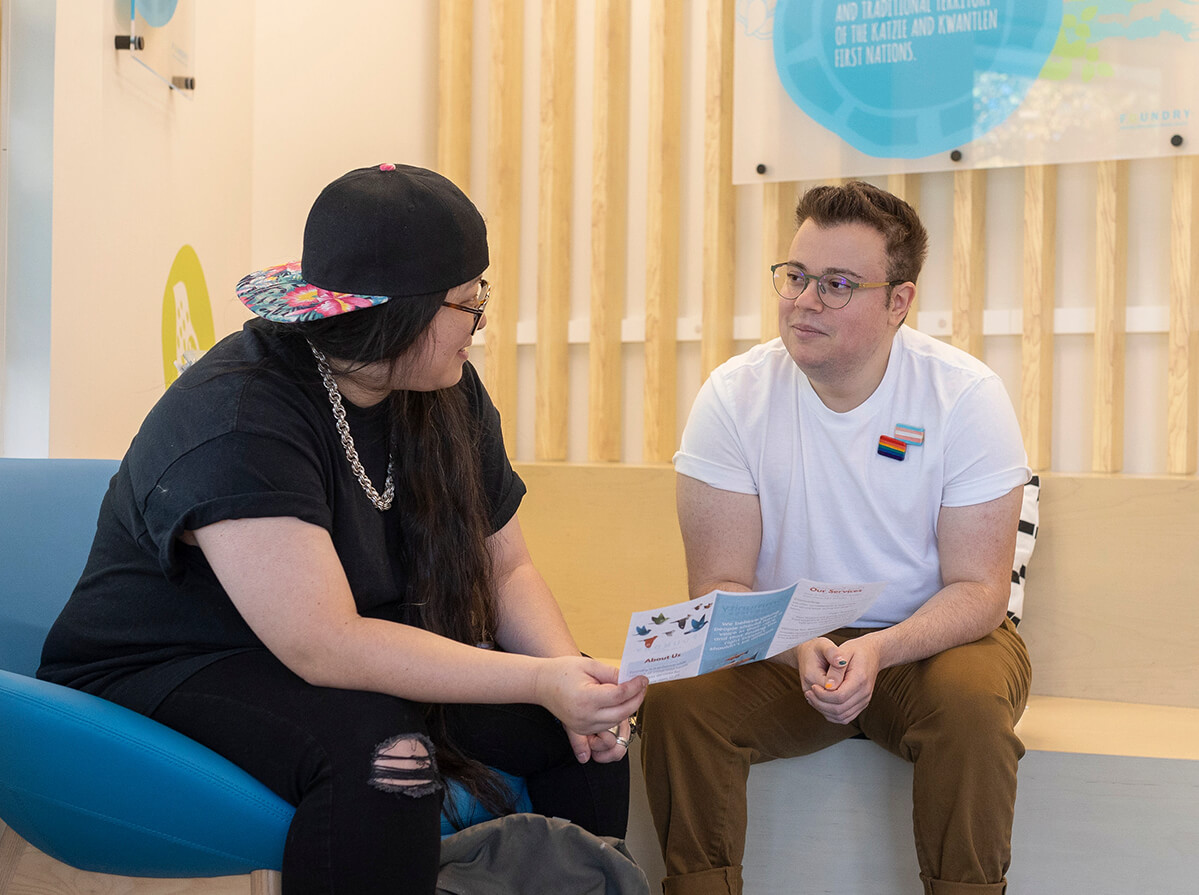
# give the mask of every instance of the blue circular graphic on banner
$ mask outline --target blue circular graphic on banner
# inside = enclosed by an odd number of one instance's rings
[[[163,27],[170,21],[175,12],[178,0],[133,0],[135,11],[140,14],[151,27]]]
[[[1006,119],[1018,106],[1046,63],[1059,32],[1062,16],[1061,0],[859,0],[850,3],[831,0],[778,0],[774,24],[775,67],[788,94],[807,115],[866,155],[884,158],[920,158],[958,147],[978,138]]]

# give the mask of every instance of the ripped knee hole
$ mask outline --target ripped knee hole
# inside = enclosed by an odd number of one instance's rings
[[[434,745],[428,737],[419,733],[398,735],[375,746],[371,767],[369,785],[382,791],[402,794],[414,798],[428,795],[441,789],[443,785],[441,776],[436,766]]]

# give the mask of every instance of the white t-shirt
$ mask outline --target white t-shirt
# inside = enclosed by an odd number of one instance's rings
[[[1028,482],[1030,473],[1011,402],[998,376],[974,357],[906,326],[899,326],[881,385],[864,403],[844,414],[827,409],[779,339],[756,347],[716,368],[699,392],[673,461],[676,471],[719,489],[759,495],[764,529],[753,588],[760,590],[785,586],[801,578],[834,583],[886,581],[885,591],[855,624],[864,627],[890,625],[906,619],[942,587],[936,533],[940,507],[974,505],[995,499]],[[896,437],[896,426],[923,430],[922,444],[907,444],[902,461],[879,453],[880,436]]]

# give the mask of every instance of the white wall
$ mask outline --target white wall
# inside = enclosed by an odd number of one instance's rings
[[[55,6],[32,0],[7,0],[3,7],[0,83],[0,211],[0,418],[0,443],[10,455],[46,456],[49,444],[51,225],[53,110]]]
[[[252,216],[249,271],[299,258],[305,217],[320,188],[350,169],[387,162],[433,166],[436,152],[437,4],[434,0],[347,0],[336,3],[284,0],[260,0],[250,5],[256,38],[252,50],[252,88],[253,124],[250,136]]]
[[[6,382],[21,401],[5,396],[5,416],[17,418],[0,444],[6,454],[119,457],[163,388],[162,309],[171,265],[182,245],[194,247],[204,272],[217,338],[239,328],[248,315],[232,293],[236,280],[253,269],[299,257],[304,217],[319,188],[350,168],[389,160],[431,165],[435,162],[436,0],[352,0],[336,5],[314,2],[207,0],[194,3],[196,89],[190,97],[173,91],[113,45],[114,35],[128,33],[127,2],[58,2],[58,18],[44,0],[8,0],[20,11],[13,83],[39,86],[31,108],[45,119],[40,140],[20,155],[46,177],[33,204],[44,226],[26,212],[21,198],[39,185],[36,177],[24,176],[9,211],[25,215],[6,243],[19,255],[5,267],[15,284],[8,304]],[[42,46],[29,40],[41,30]]]
[[[162,320],[164,293],[173,260],[183,244],[191,245],[198,254],[211,297],[217,333],[236,327],[244,314],[220,299],[247,267],[249,259],[251,91],[254,26],[238,0],[207,0],[196,4],[194,49],[196,89],[191,99],[171,89],[113,45],[114,34],[129,32],[120,2],[60,2],[55,45],[52,348],[50,455],[120,457],[147,411],[164,390]]]

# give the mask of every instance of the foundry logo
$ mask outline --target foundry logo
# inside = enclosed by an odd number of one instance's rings
[[[1119,130],[1127,130],[1166,127],[1174,127],[1189,123],[1190,108],[1157,108],[1138,111],[1124,112],[1119,115]]]

